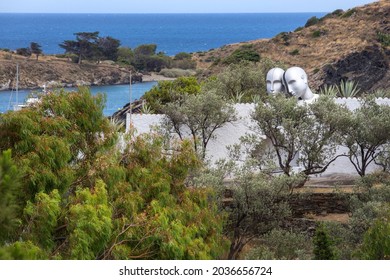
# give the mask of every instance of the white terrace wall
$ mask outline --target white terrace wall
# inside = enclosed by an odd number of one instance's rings
[[[215,132],[215,138],[210,141],[207,148],[207,157],[211,162],[228,157],[228,152],[227,147],[239,143],[241,137],[248,133],[254,133],[253,128],[255,124],[251,117],[251,113],[254,111],[255,105],[252,103],[248,104],[235,104],[236,111],[239,118],[236,122],[227,124]],[[153,126],[158,126],[162,121],[165,115],[149,114],[134,114],[132,117],[132,122],[137,134],[148,133],[150,132]],[[328,167],[327,171],[322,174],[327,175],[338,173],[351,174],[355,175],[356,171],[350,161],[345,157],[340,157]],[[359,99],[355,98],[336,98],[336,103],[340,104],[344,104],[351,110],[357,109],[360,105]],[[386,98],[377,98],[376,100],[378,104],[383,104],[390,105],[390,99]],[[337,154],[342,154],[347,153],[347,149],[340,146],[337,150]],[[379,168],[373,164],[369,167],[368,171],[371,172]],[[262,137],[266,138],[264,135]]]

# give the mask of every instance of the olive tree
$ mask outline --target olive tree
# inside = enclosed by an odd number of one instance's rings
[[[163,110],[165,114],[164,127],[173,132],[182,140],[189,137],[192,141],[194,149],[203,160],[206,156],[206,149],[209,141],[215,137],[215,132],[228,123],[234,122],[237,118],[235,110],[232,104],[226,101],[222,97],[212,93],[193,95],[186,95],[179,101],[168,103]]]
[[[192,184],[199,187],[206,186],[213,186],[219,195],[220,207],[221,211],[226,212],[228,218],[225,228],[225,233],[231,241],[231,243],[228,255],[228,259],[237,259],[246,245],[255,238],[259,238],[275,229],[280,228],[288,218],[292,217],[289,202],[291,195],[290,186],[299,184],[304,179],[299,175],[289,176],[284,175],[272,177],[262,171],[254,173],[253,167],[250,161],[240,164],[233,160],[221,160],[213,166],[199,172],[194,180]]]
[[[338,105],[329,97],[322,97],[312,104],[303,103],[299,105],[296,99],[291,99],[280,96],[268,98],[267,102],[258,104],[253,115],[258,133],[266,136],[271,143],[275,153],[277,163],[282,172],[290,177],[293,172],[293,165],[295,161],[302,166],[301,173],[307,176],[311,174],[316,174],[324,172],[330,164],[342,155],[336,155],[336,148],[339,141],[340,133],[340,129],[344,124],[344,116],[348,111],[345,107]]]
[[[386,105],[378,105],[374,99],[370,98],[366,99],[363,99],[360,107],[353,111],[350,111],[346,117],[346,125],[342,127],[342,145],[348,149],[348,158],[353,165],[360,176],[365,176],[369,165],[377,160],[385,166],[387,160],[386,145],[390,139],[390,106]]]

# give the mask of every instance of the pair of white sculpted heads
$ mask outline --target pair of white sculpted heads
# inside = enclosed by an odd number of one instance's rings
[[[308,81],[306,72],[302,68],[298,67],[291,67],[285,71],[280,68],[273,68],[269,70],[266,77],[267,91],[270,94],[284,93],[297,98],[301,100],[311,100],[315,97],[308,85]]]

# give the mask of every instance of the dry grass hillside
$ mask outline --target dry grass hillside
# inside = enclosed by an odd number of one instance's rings
[[[389,67],[390,55],[389,39],[390,35],[390,1],[384,0],[345,11],[338,10],[323,17],[315,24],[304,28],[300,28],[293,32],[283,32],[271,39],[256,40],[245,43],[249,44],[264,58],[269,58],[275,61],[279,61],[288,66],[296,65],[302,67],[307,71],[311,85],[315,90],[324,84],[338,84],[342,79],[355,80],[366,91],[390,87],[390,71]],[[194,53],[194,58],[198,63],[198,68],[207,69],[207,73],[215,73],[220,69],[224,59],[235,50],[241,47],[244,43],[240,43],[225,46],[205,53]]]

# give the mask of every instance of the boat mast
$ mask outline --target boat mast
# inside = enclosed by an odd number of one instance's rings
[[[16,68],[16,105],[17,107],[19,103],[18,102],[18,94],[19,78],[19,66],[17,63]]]
[[[132,73],[130,70],[129,79],[130,77],[129,84],[129,99],[130,97],[129,104],[129,110],[126,115],[126,133],[130,132],[131,123],[132,111]]]

